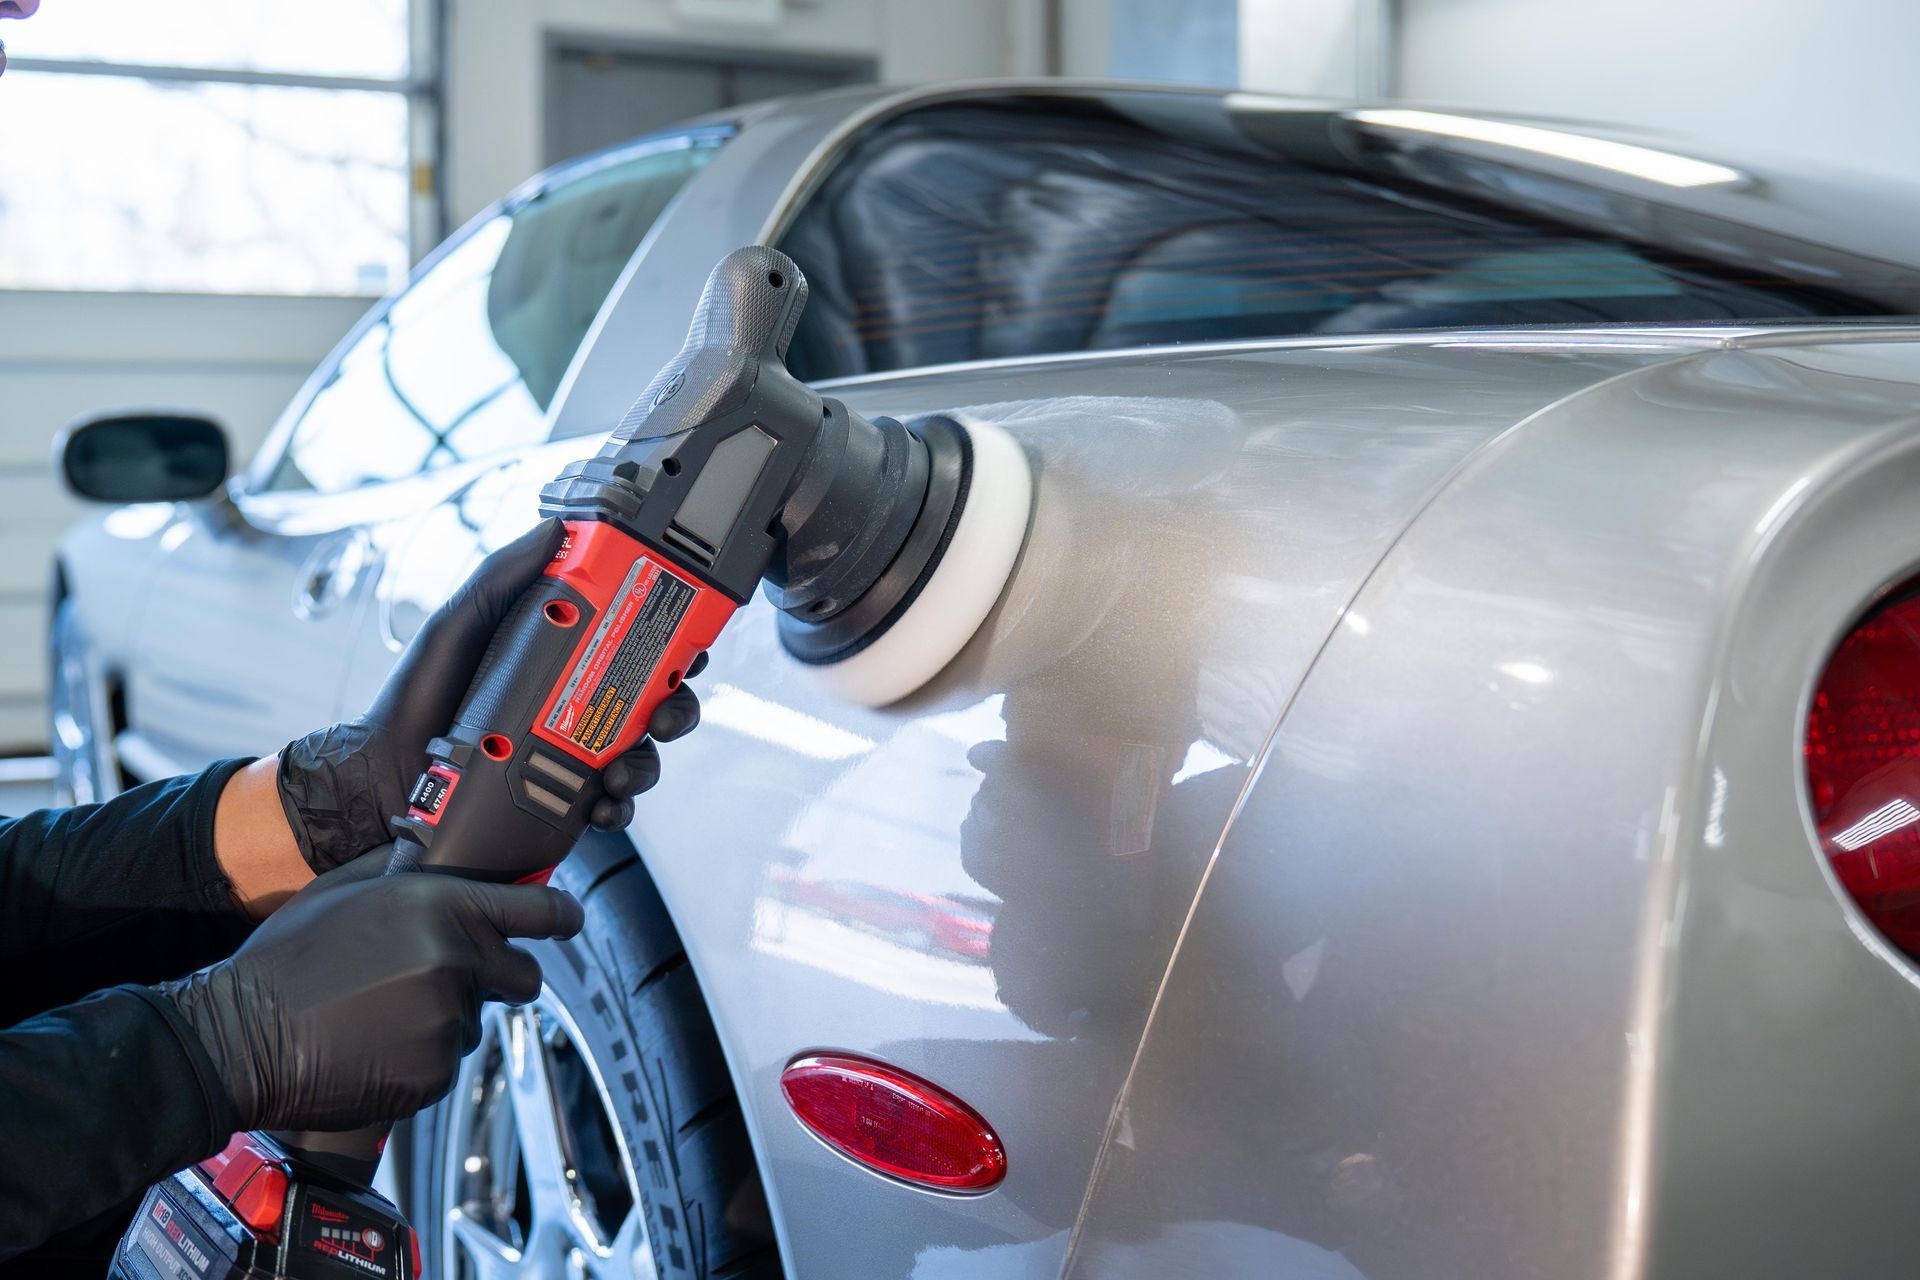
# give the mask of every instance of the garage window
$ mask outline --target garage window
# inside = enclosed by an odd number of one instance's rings
[[[0,153],[0,288],[291,294],[380,295],[403,279],[410,261],[442,235],[429,153],[437,86],[414,65],[420,14],[408,0],[335,0],[326,4],[263,4],[256,0],[200,0],[181,6],[142,0],[80,0],[45,5],[31,23],[7,24],[11,58],[0,97],[6,122]]]
[[[1685,207],[1601,193],[1553,174],[1432,145],[1392,146],[1336,112],[1297,110],[1240,115],[1216,98],[1134,94],[1123,107],[1066,98],[925,107],[874,127],[833,172],[781,241],[814,287],[792,350],[795,370],[815,379],[945,363],[1181,342],[1406,329],[1530,324],[1671,323],[1880,315],[1912,308],[1915,275],[1819,246],[1779,243]]]
[[[592,320],[641,240],[678,189],[707,162],[725,134],[711,131],[658,140],[561,171],[544,189],[479,222],[426,265],[418,279],[352,339],[300,416],[266,486],[270,490],[335,492],[403,478],[545,439],[545,413]]]

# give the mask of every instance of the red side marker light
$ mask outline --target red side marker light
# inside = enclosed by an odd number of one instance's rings
[[[861,1165],[917,1186],[948,1192],[980,1192],[992,1188],[1005,1177],[1007,1163],[1004,1146],[989,1124],[963,1101],[927,1081],[884,1063],[851,1055],[817,1054],[797,1058],[781,1075],[782,1092],[798,1119],[823,1142]]]
[[[1860,621],[1831,656],[1816,688],[1803,746],[1809,800],[1821,848],[1843,888],[1884,937],[1911,957],[1920,959],[1920,596],[1910,583],[1893,601]]]

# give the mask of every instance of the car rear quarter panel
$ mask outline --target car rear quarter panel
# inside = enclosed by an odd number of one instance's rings
[[[1885,343],[1798,348],[1760,343],[1647,368],[1569,399],[1482,450],[1396,544],[1352,604],[1281,723],[1257,785],[1213,859],[1124,1095],[1076,1244],[1072,1275],[1619,1277],[1889,1275],[1906,1266],[1920,1241],[1909,1201],[1920,1183],[1919,993],[1911,965],[1890,955],[1832,891],[1801,803],[1799,743],[1808,694],[1828,650],[1872,597],[1920,563],[1920,346]]]
[[[1035,458],[1039,492],[1022,562],[983,634],[934,685],[900,706],[868,712],[832,700],[781,652],[765,602],[751,604],[715,648],[702,731],[672,746],[661,789],[642,806],[633,831],[685,937],[740,1085],[795,1275],[1058,1275],[1121,1086],[1193,892],[1282,708],[1363,580],[1423,504],[1476,449],[1547,404],[1674,351],[1598,340],[1518,352],[1375,343],[1330,350],[1178,352],[951,372],[840,390],[865,413],[961,409],[1008,427]],[[808,1136],[785,1109],[776,1081],[793,1056],[817,1048],[872,1053],[932,1079],[975,1104],[1006,1138],[1011,1170],[1001,1190],[977,1199],[915,1193],[857,1170]],[[905,900],[936,903],[941,916],[987,918],[986,947],[950,943],[951,929],[902,927],[897,917]]]

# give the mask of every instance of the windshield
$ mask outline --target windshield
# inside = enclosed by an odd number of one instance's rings
[[[1673,324],[1895,315],[1912,308],[1913,273],[1702,216],[1685,205],[1580,184],[1549,166],[1396,134],[1323,109],[1234,116],[1218,99],[1166,97],[1160,116],[1094,99],[1033,99],[923,107],[875,127],[836,168],[781,241],[815,291],[792,348],[795,372],[815,379],[953,362],[1181,342],[1445,327],[1618,323]],[[1701,164],[1677,176],[1711,182],[1738,171]]]
[[[649,142],[630,156],[615,155],[565,170],[537,195],[507,207],[454,242],[341,354],[326,383],[314,394],[265,486],[266,490],[336,492],[392,481],[537,442],[546,434],[546,410],[606,296],[653,224],[677,192],[709,161],[722,139],[714,134],[692,134]]]

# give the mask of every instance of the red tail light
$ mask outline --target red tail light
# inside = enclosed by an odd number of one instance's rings
[[[1842,641],[1820,678],[1807,724],[1804,751],[1810,800],[1821,847],[1836,875],[1863,913],[1889,940],[1909,955],[1920,959],[1920,593],[1910,593],[1869,615]]]
[[[983,1118],[964,1102],[929,1082],[883,1063],[847,1055],[820,1054],[799,1058],[784,1071],[780,1084],[788,1103],[802,1123],[827,1144],[864,1166],[913,1184],[943,1191],[985,1191],[1005,1176],[1006,1156],[999,1138]]]

